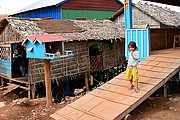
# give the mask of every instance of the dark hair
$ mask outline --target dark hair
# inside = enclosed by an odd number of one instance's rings
[[[128,47],[130,47],[130,46],[134,48],[136,49],[134,50],[138,50],[138,48],[135,42],[134,43],[133,41],[129,43]]]

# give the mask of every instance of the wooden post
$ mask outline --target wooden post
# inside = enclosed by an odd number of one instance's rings
[[[109,81],[109,69],[105,72],[108,72],[106,73],[107,81]]]
[[[29,84],[28,87],[28,98],[31,99],[31,89]]]
[[[2,82],[3,82],[2,78],[0,78],[0,86],[2,86]]]
[[[91,91],[89,89],[89,78],[90,74],[89,73],[85,73],[85,85],[87,89],[87,91]]]
[[[167,98],[168,97],[167,90],[167,83],[165,83],[164,86],[164,98]]]
[[[165,44],[166,50],[168,47],[168,41],[167,30],[165,30]]]
[[[31,90],[31,98],[34,99],[35,99],[36,95],[35,97],[35,85],[32,85],[30,86]]]
[[[28,90],[29,88],[28,93],[28,98],[31,99],[31,76],[30,78],[31,72],[30,67],[31,63],[30,65],[30,60],[28,60]]]
[[[46,100],[47,104],[46,102],[46,107],[49,107],[52,103],[52,95],[51,82],[50,73],[51,75],[50,70],[50,60],[44,60],[44,67],[45,79],[46,93]]]

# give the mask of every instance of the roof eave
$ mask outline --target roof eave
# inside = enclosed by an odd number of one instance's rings
[[[63,0],[63,1],[57,4],[56,3],[56,7],[57,7],[67,2],[69,0]]]
[[[123,6],[125,5],[120,1],[122,0],[116,0]]]

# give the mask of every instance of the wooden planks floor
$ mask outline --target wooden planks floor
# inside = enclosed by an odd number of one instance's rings
[[[116,120],[120,120],[126,115],[134,109],[145,100],[165,83],[180,70],[180,49],[178,48],[176,49],[170,49],[155,51],[152,52],[150,56],[145,60],[139,63],[138,67],[139,69],[139,82],[140,82],[139,86],[141,90],[139,93],[135,93],[134,90],[128,90],[129,85],[129,81],[125,81],[125,72],[117,76],[105,84],[81,98],[74,102],[57,111],[50,116],[56,120]]]

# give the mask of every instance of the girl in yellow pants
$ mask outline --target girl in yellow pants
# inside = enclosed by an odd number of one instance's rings
[[[137,93],[141,91],[140,90],[138,86],[138,71],[137,67],[138,63],[139,55],[138,49],[135,42],[130,42],[128,46],[128,47],[130,51],[129,56],[128,63],[126,71],[126,79],[130,81],[131,87],[130,85],[130,89],[131,91],[134,87],[133,82],[135,82],[135,90]]]

